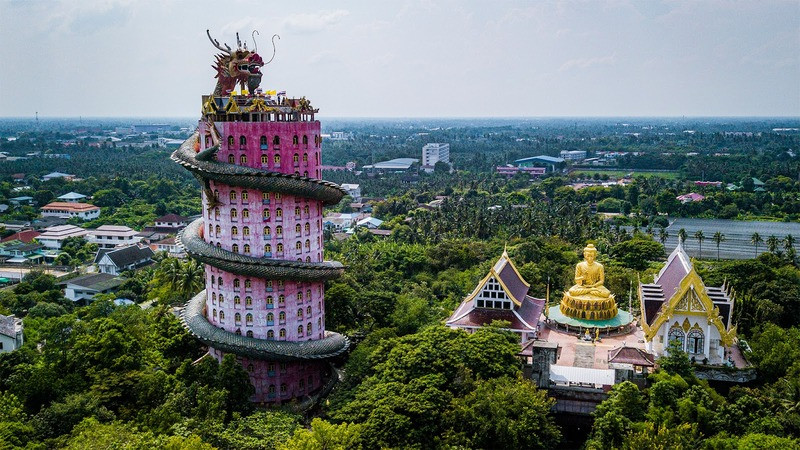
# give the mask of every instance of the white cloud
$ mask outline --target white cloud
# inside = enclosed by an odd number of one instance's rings
[[[348,10],[336,10],[329,12],[308,13],[294,14],[289,16],[284,19],[283,24],[286,30],[303,33],[312,33],[321,31],[335,25],[350,14]]]

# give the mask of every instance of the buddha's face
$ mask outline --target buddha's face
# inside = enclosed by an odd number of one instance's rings
[[[586,261],[590,264],[591,264],[595,261],[597,252],[596,251],[592,251],[586,250],[588,251],[584,251],[584,256]]]

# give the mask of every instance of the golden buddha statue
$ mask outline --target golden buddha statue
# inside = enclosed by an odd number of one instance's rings
[[[575,284],[565,292],[560,307],[561,312],[569,317],[580,319],[601,320],[611,319],[617,315],[617,307],[613,295],[604,285],[604,269],[601,263],[596,262],[597,250],[593,244],[588,244],[584,249],[584,260],[576,265],[575,276]]]

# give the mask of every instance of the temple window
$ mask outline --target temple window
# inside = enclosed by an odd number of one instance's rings
[[[244,165],[247,164],[247,156],[245,155],[241,155],[240,158],[240,164]]]
[[[271,340],[274,339],[274,331],[272,330],[268,330],[267,334],[267,338]],[[271,386],[272,391],[274,392],[274,386]]]
[[[239,248],[238,244],[233,244],[232,247],[231,251],[234,253],[238,253],[239,252]]]
[[[293,162],[295,163],[299,163],[299,155],[300,154],[296,153],[293,156]]]
[[[302,138],[302,143],[305,145],[309,144],[308,143],[308,136],[306,135],[305,134]]]
[[[244,226],[242,230],[242,232],[244,236],[248,236],[250,235],[250,231],[249,227],[245,226]],[[248,210],[243,210],[243,217],[247,217],[247,215],[245,215],[245,211],[247,211]]]
[[[687,336],[687,352],[691,354],[700,354],[704,353],[704,335],[702,331],[698,329],[691,329]]]
[[[304,208],[304,212],[307,216],[310,212],[310,208],[309,205],[305,205]]]
[[[296,232],[298,235],[301,234],[302,230],[302,228],[300,224],[296,224],[295,228]]]
[[[215,231],[218,236],[221,232],[221,228],[220,225],[216,225],[215,227]]]
[[[312,315],[312,307],[310,306],[308,306],[306,310],[306,313],[308,317],[311,317]],[[310,329],[310,326],[309,327]]]
[[[260,139],[260,145],[262,149],[266,148],[267,144],[267,137],[265,136],[261,136]]]
[[[306,292],[307,297],[310,301],[312,297],[312,295],[311,291],[309,288]]]
[[[285,395],[286,394],[288,390],[287,388],[287,384],[283,383],[280,386],[280,391],[281,395]],[[282,331],[284,331],[283,329]]]
[[[279,226],[276,227],[276,234],[279,238],[280,237],[283,235],[283,227],[279,225]]]
[[[277,208],[276,211],[276,217],[278,218],[282,218],[283,216],[283,212],[282,208]]]
[[[252,330],[248,330],[246,334],[246,336],[250,338],[254,337],[253,331]],[[249,368],[249,369],[252,373],[253,370],[252,367],[254,366],[250,365]]]
[[[274,314],[272,313],[268,313],[267,316],[267,321],[269,322],[273,322],[274,320]]]
[[[311,258],[308,256],[307,256],[305,261],[307,262],[311,262]]]
[[[248,313],[246,316],[246,325],[251,326],[252,326],[253,320],[253,315]]]
[[[240,135],[240,146],[245,146],[246,144],[246,137],[242,135],[241,137]]]
[[[307,328],[306,330],[309,335],[312,333],[312,323],[310,322],[307,323]]]
[[[242,210],[242,217],[245,218],[249,218],[250,216],[250,214],[249,209],[246,208]],[[243,199],[244,201],[244,198]]]
[[[301,213],[301,209],[298,205],[296,208],[295,206],[295,216],[297,216],[299,217]]]
[[[305,242],[305,246],[306,250],[310,250],[310,240],[307,239]]]
[[[233,154],[229,154],[228,157],[228,163],[233,164],[235,164],[235,156]]]
[[[283,295],[279,295],[279,306],[281,307],[285,306],[285,296]]]
[[[306,163],[308,162],[308,155],[309,154],[305,153],[303,155],[303,162]]]
[[[293,138],[293,145],[298,145],[299,143],[299,139],[297,135],[294,135]]]
[[[681,328],[677,324],[669,330],[668,337],[668,342],[678,341],[681,349],[685,349],[685,334]]]
[[[272,251],[272,249],[271,244],[265,244],[264,249],[265,252],[267,253],[271,253]]]
[[[281,338],[285,338],[286,336],[286,331],[283,327],[279,332],[279,337]]]
[[[297,241],[296,244],[296,250],[300,251],[301,249],[302,251],[302,243],[299,241]]]
[[[250,279],[246,279],[248,280],[245,280],[245,289],[247,289],[248,290],[252,288],[252,281]]]
[[[281,159],[280,155],[276,154],[274,157],[274,163],[277,165],[279,165],[281,161]]]
[[[261,157],[261,161],[262,165],[267,165],[269,160],[268,156],[266,155],[262,155]]]
[[[309,172],[308,171],[304,171],[303,174],[304,177],[308,177],[309,176]]]
[[[217,310],[215,309],[213,309],[213,318],[216,319],[217,319]]]
[[[273,139],[273,145],[278,146],[276,145],[280,145],[280,138],[279,136],[275,136]]]
[[[279,252],[279,253],[284,251],[284,245],[282,243],[278,243],[277,246],[277,252]]]
[[[297,329],[298,335],[301,336],[303,335],[303,325],[299,325]]]
[[[233,236],[237,236],[238,234],[238,228],[235,226],[234,225],[231,229],[231,235]]]
[[[220,215],[220,210],[217,206],[217,208],[215,208],[215,218],[218,219],[219,219]]]
[[[247,201],[248,199],[248,191],[242,191],[241,196],[242,201]]]
[[[307,234],[310,233],[310,223],[306,222],[305,225],[305,231]]]
[[[233,136],[229,136],[227,140],[228,144],[229,147],[233,147],[235,143],[235,140]]]
[[[268,296],[266,300],[266,303],[268,306],[269,309],[269,305],[273,305],[273,301],[274,301],[272,296]]]
[[[265,219],[269,219],[270,217],[270,211],[269,209],[265,209],[263,212],[263,218]]]
[[[223,285],[223,281],[222,277],[218,277],[218,283],[219,287],[222,287]]]
[[[251,250],[251,248],[249,244],[244,244],[243,248],[243,252],[246,254],[250,254]]]
[[[297,312],[297,318],[299,319],[303,319],[303,310],[301,307]]]
[[[275,200],[277,201],[281,201],[282,197],[282,194],[280,193],[275,193]]]
[[[237,295],[238,296],[234,296],[234,304],[235,306],[239,306],[241,304],[241,300],[239,296]]]
[[[245,303],[246,307],[252,307],[252,297],[248,296],[247,296],[245,300]]]
[[[238,212],[236,208],[232,208],[230,211],[230,217],[233,219],[238,217]]]
[[[221,310],[219,313],[219,317],[220,321],[224,321],[225,315],[224,311]]]
[[[241,322],[241,317],[240,313],[235,313],[234,319],[236,323],[237,323]]]
[[[297,293],[297,300],[298,302],[302,302],[303,300],[303,294],[301,291]]]

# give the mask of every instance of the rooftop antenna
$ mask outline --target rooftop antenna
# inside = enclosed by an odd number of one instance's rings
[[[35,117],[36,127],[38,128],[39,126],[38,111],[35,112]]]

